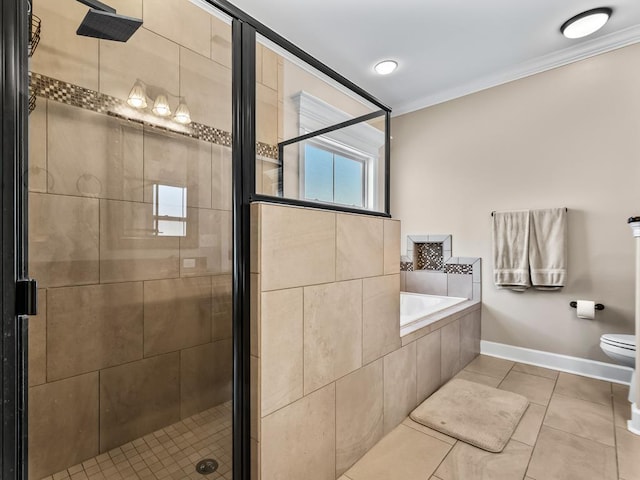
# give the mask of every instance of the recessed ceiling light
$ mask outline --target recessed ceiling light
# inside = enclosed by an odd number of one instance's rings
[[[398,62],[391,60],[382,61],[375,65],[374,69],[378,74],[383,75],[387,75],[395,71],[398,66]]]
[[[561,26],[560,30],[565,37],[572,39],[581,38],[589,35],[595,32],[601,28],[606,24],[612,13],[612,9],[607,7],[602,7],[583,12],[569,19]]]

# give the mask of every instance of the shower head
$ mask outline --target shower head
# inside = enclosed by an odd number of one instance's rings
[[[122,42],[126,42],[137,30],[143,24],[142,20],[117,14],[115,9],[96,0],[76,0],[91,7],[76,32],[79,35],[102,39]]]

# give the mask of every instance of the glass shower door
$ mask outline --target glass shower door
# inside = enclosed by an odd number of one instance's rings
[[[30,61],[30,86],[35,103],[29,118],[29,273],[39,284],[39,314],[29,318],[29,479],[50,478],[202,478],[195,468],[213,473],[205,478],[231,478],[232,312],[232,220],[231,135],[232,122],[231,19],[188,0],[108,0],[116,12],[92,10],[78,0],[34,0],[33,11],[41,21],[40,42]]]

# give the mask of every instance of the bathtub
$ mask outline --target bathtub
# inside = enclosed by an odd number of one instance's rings
[[[421,322],[425,317],[441,311],[468,300],[467,298],[430,295],[405,292],[401,292],[400,297],[400,327],[403,328],[413,325],[419,322],[423,325],[428,325],[429,321]]]

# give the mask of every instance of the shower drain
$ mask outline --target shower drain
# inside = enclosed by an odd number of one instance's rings
[[[214,472],[217,470],[219,465],[217,461],[213,459],[204,459],[196,464],[196,471],[202,475],[206,475]]]

